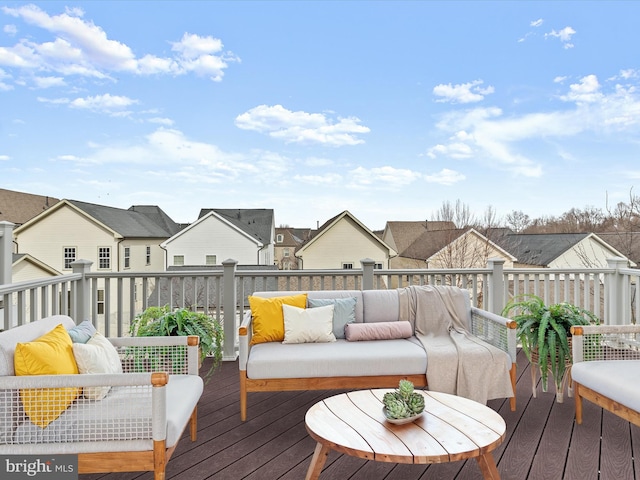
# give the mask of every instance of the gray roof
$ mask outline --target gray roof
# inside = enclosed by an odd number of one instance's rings
[[[265,246],[276,240],[272,238],[272,227],[274,223],[274,209],[215,209],[201,209],[198,219],[203,217],[212,211],[252,237],[257,239]]]
[[[169,238],[179,231],[180,227],[164,212],[157,206],[134,206],[127,210],[72,200],[66,200],[70,203],[121,235],[126,238]]]
[[[591,234],[587,233],[569,233],[547,234],[518,234],[513,233],[500,236],[491,237],[494,242],[517,258],[518,263],[532,265],[543,266],[547,266],[554,260]]]

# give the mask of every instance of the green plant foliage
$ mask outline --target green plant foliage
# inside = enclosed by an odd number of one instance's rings
[[[571,336],[570,327],[578,325],[600,324],[599,319],[591,312],[568,303],[560,303],[547,306],[542,299],[535,295],[522,295],[514,299],[507,304],[502,313],[503,317],[510,316],[517,324],[517,336],[523,350],[531,362],[531,353],[537,350],[539,358],[538,360],[543,384],[543,391],[547,391],[548,370],[550,370],[554,378],[558,390],[565,372],[567,360],[571,362],[571,349],[567,340]]]
[[[389,418],[396,419],[408,418],[422,413],[425,407],[424,397],[419,393],[414,391],[414,386],[412,382],[402,379],[399,383],[399,388],[391,392],[385,393],[383,397],[383,403],[386,409],[386,414]]]
[[[168,305],[160,307],[149,307],[142,313],[136,316],[130,326],[130,335],[135,336],[182,336],[197,335],[200,339],[200,351],[201,361],[210,355],[213,359],[213,363],[206,377],[210,376],[220,363],[222,359],[223,326],[219,322],[201,312],[195,312],[185,308],[181,308],[171,311]]]

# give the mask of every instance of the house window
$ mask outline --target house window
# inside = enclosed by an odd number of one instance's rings
[[[379,269],[379,270],[383,269],[383,264],[381,263],[375,263],[374,265],[374,269]]]
[[[353,263],[343,263],[342,266],[343,269],[353,269]]]
[[[150,265],[151,263],[151,248],[150,246],[146,246],[146,265]]]
[[[283,234],[277,234],[276,237],[276,243],[282,243],[284,239],[284,238]]]
[[[76,259],[76,247],[64,247],[64,269],[71,269],[71,263],[75,261]]]
[[[124,268],[130,268],[130,247],[125,247],[124,250]]]
[[[289,253],[289,248],[285,248],[284,250],[283,248],[283,256],[285,257],[289,257],[290,251]]]
[[[286,270],[290,270],[291,268],[291,263],[287,261],[283,263],[283,269]]]
[[[215,255],[206,255],[205,264],[208,265],[216,265],[217,263],[217,256]]]
[[[103,289],[99,289],[98,291],[97,289],[97,314],[103,315],[105,312],[105,293]]]
[[[98,263],[99,269],[110,269],[110,247],[98,247]]]
[[[174,255],[173,260],[173,265],[176,266],[183,266],[184,264],[184,255]]]

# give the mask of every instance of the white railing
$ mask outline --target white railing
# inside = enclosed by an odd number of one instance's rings
[[[203,311],[224,324],[225,335],[224,358],[235,358],[238,324],[243,312],[248,308],[247,297],[257,291],[290,291],[366,289],[386,289],[417,285],[456,285],[469,290],[473,305],[499,314],[508,301],[516,295],[537,294],[548,303],[569,302],[594,312],[604,323],[619,324],[635,323],[640,311],[640,270],[627,268],[621,259],[611,259],[607,269],[503,269],[503,259],[491,259],[486,268],[462,269],[430,269],[377,270],[371,259],[364,259],[360,269],[346,270],[240,270],[234,260],[224,261],[222,270],[170,271],[160,272],[91,272],[91,262],[81,260],[73,264],[74,274],[0,286],[0,328],[6,329],[54,314],[67,314],[78,321],[89,319],[107,336],[127,336],[131,319],[150,306],[170,304],[173,308],[182,307]]]

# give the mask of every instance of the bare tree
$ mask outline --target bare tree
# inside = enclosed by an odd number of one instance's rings
[[[529,226],[531,225],[531,219],[528,215],[521,211],[513,210],[511,213],[507,214],[505,220],[507,225],[510,229],[516,233],[520,233]]]
[[[439,210],[432,216],[432,220],[437,221],[446,221],[453,222],[457,228],[463,228],[475,223],[474,215],[471,212],[469,205],[464,204],[459,198],[453,206],[450,201],[444,201]]]

